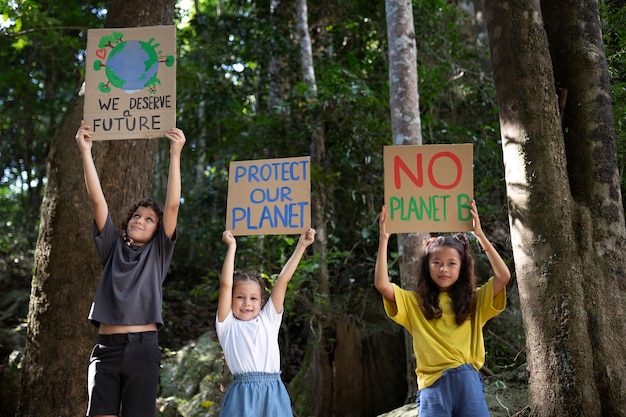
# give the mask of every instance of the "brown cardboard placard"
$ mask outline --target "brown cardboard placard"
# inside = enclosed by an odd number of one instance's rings
[[[473,198],[473,173],[472,144],[450,144],[448,145],[405,145],[384,147],[384,188],[385,200],[389,213],[386,230],[391,233],[434,232],[460,232],[472,230],[472,219],[470,211],[470,202]]]
[[[93,130],[92,140],[106,140],[152,138],[163,137],[168,130],[176,126],[176,34],[174,26],[147,26],[149,27],[92,29],[88,29],[83,119]]]
[[[236,235],[258,235],[299,234],[307,231],[311,227],[310,156],[299,157],[244,161],[234,161],[230,163],[226,223],[226,228]]]

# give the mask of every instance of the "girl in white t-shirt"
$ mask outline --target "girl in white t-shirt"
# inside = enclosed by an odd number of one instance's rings
[[[226,363],[234,377],[220,408],[220,416],[255,417],[271,416],[276,417],[292,417],[291,401],[280,376],[280,355],[278,341],[278,335],[283,314],[283,302],[288,284],[296,270],[306,248],[314,242],[315,230],[310,228],[306,233],[302,234],[292,255],[286,263],[278,277],[267,303],[265,295],[265,286],[259,274],[235,273],[234,268],[236,241],[231,232],[227,230],[223,233],[222,240],[228,246],[222,269],[216,321],[216,329],[219,341],[224,351]]]

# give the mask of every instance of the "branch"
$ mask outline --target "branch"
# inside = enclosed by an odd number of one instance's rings
[[[48,31],[58,31],[73,30],[82,31],[87,29],[83,27],[65,26],[59,26],[57,27],[36,28],[24,30],[14,33],[0,32],[4,37],[9,38],[13,38],[28,34],[30,33]]]

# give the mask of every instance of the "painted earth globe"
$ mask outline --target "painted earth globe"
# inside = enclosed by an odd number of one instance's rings
[[[109,80],[114,86],[127,92],[139,91],[152,84],[157,74],[159,61],[154,47],[148,43],[134,40],[120,42],[112,50],[106,64],[106,73]]]

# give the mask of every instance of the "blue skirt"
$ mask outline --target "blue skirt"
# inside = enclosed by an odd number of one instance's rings
[[[280,373],[274,373],[251,372],[242,374],[234,375],[233,381],[229,387],[222,402],[219,415],[221,417],[293,417],[290,398],[286,389],[280,377]]]

